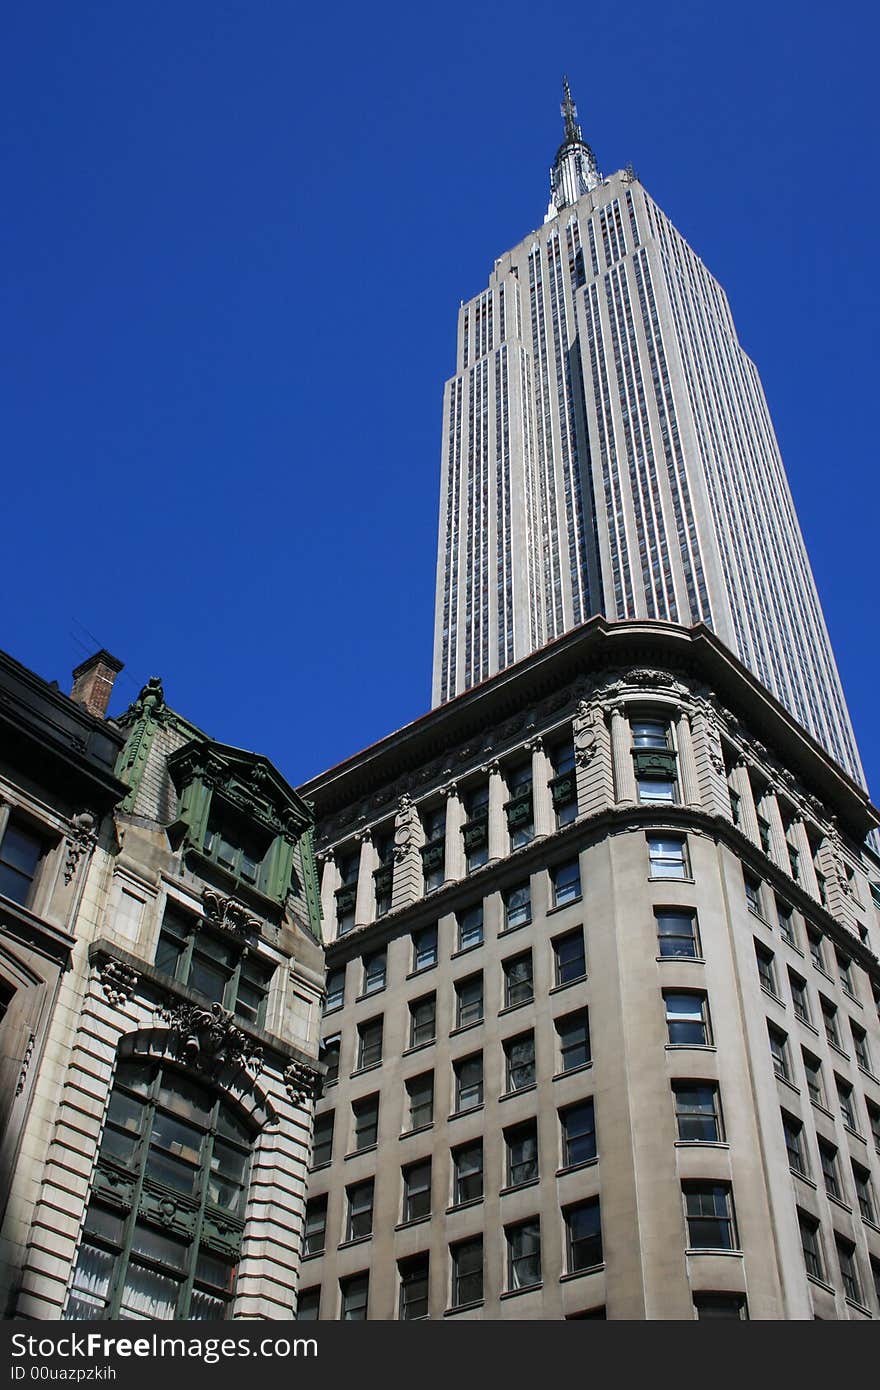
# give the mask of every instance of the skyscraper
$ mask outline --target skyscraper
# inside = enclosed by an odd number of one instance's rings
[[[442,703],[599,613],[612,620],[649,618],[709,626],[854,778],[864,781],[860,760],[821,608],[758,373],[739,343],[725,293],[629,168],[603,178],[584,138],[566,80],[563,100],[564,137],[551,171],[551,200],[543,225],[497,259],[486,289],[462,305],[459,313],[456,374],[445,386],[432,702]]]

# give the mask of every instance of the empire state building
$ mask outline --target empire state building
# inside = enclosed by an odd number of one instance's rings
[[[564,137],[551,170],[551,199],[544,223],[496,260],[486,289],[462,305],[458,320],[456,373],[445,386],[432,700],[440,705],[599,613],[614,621],[651,619],[709,627],[858,782],[863,773],[825,622],[759,376],[739,342],[725,293],[629,168],[603,177],[582,132],[566,80],[563,100]]]

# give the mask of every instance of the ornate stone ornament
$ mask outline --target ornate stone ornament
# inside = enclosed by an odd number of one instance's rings
[[[71,828],[65,841],[67,851],[63,873],[65,885],[70,883],[76,871],[80,858],[91,853],[97,842],[97,818],[92,812],[84,811],[71,817]]]
[[[98,971],[100,980],[105,996],[113,1006],[118,1007],[128,1002],[138,982],[138,974],[134,969],[112,957],[105,957],[99,964]]]
[[[397,862],[404,859],[411,850],[419,845],[421,838],[421,825],[417,811],[411,797],[406,792],[400,797],[399,808],[395,820],[394,843],[394,857]]]
[[[219,1003],[213,1004],[209,1010],[197,1005],[180,1002],[157,1008],[157,1014],[169,1024],[174,1038],[174,1047],[180,1058],[191,1066],[210,1075],[216,1075],[224,1065],[240,1065],[254,1077],[261,1071],[263,1060],[262,1048],[251,1040],[234,1022],[232,1015],[223,1010]]]
[[[318,1072],[304,1063],[293,1060],[284,1071],[284,1084],[292,1104],[298,1106],[316,1098],[320,1092],[321,1084],[321,1078]]]
[[[598,712],[596,708],[585,700],[581,700],[578,704],[573,722],[573,737],[576,763],[582,766],[589,764],[598,751],[598,741],[596,724]]]
[[[35,1033],[31,1031],[29,1033],[16,1086],[15,1095],[18,1096],[22,1093],[24,1089],[29,1068],[35,1049],[36,1037]]]
[[[224,897],[211,888],[204,888],[202,894],[203,907],[206,920],[213,926],[240,936],[259,931],[260,925],[259,919],[247,912],[243,906],[230,897]]]

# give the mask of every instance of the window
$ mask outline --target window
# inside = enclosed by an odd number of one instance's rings
[[[505,805],[511,850],[516,849],[530,842],[534,837],[534,820],[532,786],[532,768],[530,762],[511,771],[507,777],[508,790],[510,798]]]
[[[595,1198],[564,1209],[563,1216],[566,1231],[567,1273],[573,1273],[594,1268],[602,1263],[603,1257],[599,1198]]]
[[[811,1025],[806,981],[793,972],[789,970],[789,981],[792,1000],[795,1015],[802,1021]]]
[[[803,1126],[801,1121],[783,1111],[781,1114],[785,1144],[790,1169],[795,1173],[804,1177],[808,1176],[808,1168],[803,1133]]]
[[[378,1127],[379,1103],[380,1098],[378,1093],[353,1102],[355,1151],[359,1151],[373,1146],[377,1143]]]
[[[725,1319],[748,1320],[748,1315],[745,1294],[715,1294],[703,1293],[694,1295],[694,1306],[698,1320]]]
[[[875,1294],[878,1304],[880,1304],[880,1261],[871,1255],[870,1262],[871,1272]]]
[[[373,1224],[373,1199],[374,1183],[372,1179],[347,1187],[346,1191],[348,1208],[348,1217],[346,1231],[346,1240],[351,1241],[371,1236]]]
[[[316,1115],[314,1124],[312,1160],[312,1167],[318,1167],[331,1161],[334,1129],[334,1112],[330,1111]]]
[[[253,1132],[238,1110],[213,1088],[189,1079],[170,1066],[121,1059],[118,1065],[97,1163],[111,1183],[126,1175],[150,1197],[149,1205],[126,1214],[93,1198],[86,1213],[85,1229],[65,1313],[69,1320],[197,1320],[226,1318],[233,1294]],[[192,1214],[194,1236],[185,1242],[151,1216],[170,1189],[179,1194],[183,1207]],[[217,1253],[206,1243],[217,1224],[226,1229],[224,1254]]]
[[[560,1118],[562,1138],[562,1167],[569,1167],[592,1161],[597,1155],[594,1108],[594,1102],[591,1098],[560,1111]]]
[[[356,891],[359,874],[360,854],[356,852],[343,856],[338,860],[341,886],[335,893],[337,929],[337,935],[341,937],[353,929],[355,922]]]
[[[462,951],[480,945],[483,940],[484,923],[483,904],[479,903],[465,910],[458,915],[458,950]]]
[[[731,787],[728,788],[731,816],[734,826],[741,827],[742,821],[741,798],[740,794]]]
[[[481,972],[455,982],[456,1006],[456,1028],[463,1028],[482,1021],[484,1012],[483,976]]]
[[[837,1021],[837,1007],[820,995],[820,1002],[826,1036],[829,1042],[840,1050],[840,1038]]]
[[[504,1041],[503,1046],[505,1057],[506,1088],[508,1093],[526,1088],[535,1084],[535,1048],[534,1033],[530,1032]]]
[[[505,1007],[510,1008],[533,1000],[534,996],[532,954],[530,950],[517,956],[509,958],[502,962],[504,981],[504,999]]]
[[[787,1035],[768,1023],[768,1032],[771,1056],[775,1075],[785,1081],[791,1081],[791,1069],[789,1055]]]
[[[452,1150],[453,1166],[453,1204],[457,1205],[483,1198],[483,1145],[481,1139]]]
[[[762,918],[761,903],[761,885],[759,880],[744,872],[744,884],[746,900],[749,910],[758,916]]]
[[[536,1120],[531,1120],[523,1124],[510,1128],[504,1132],[506,1151],[506,1186],[515,1187],[538,1179],[538,1145]]]
[[[433,1072],[428,1072],[406,1080],[405,1087],[407,1095],[409,1126],[410,1130],[415,1130],[431,1124],[433,1120],[433,1103],[434,1095]]]
[[[707,999],[702,993],[668,992],[664,994],[669,1043],[673,1045],[688,1046],[703,1046],[710,1045],[712,1040],[709,1020]]]
[[[855,1252],[855,1246],[835,1233],[835,1242],[840,1270],[846,1298],[861,1305],[863,1301]]]
[[[382,1061],[383,1037],[383,1019],[381,1016],[358,1025],[358,1070],[377,1064]]]
[[[227,809],[222,823],[210,823],[203,842],[203,853],[228,872],[255,886],[261,877],[262,863],[269,845],[266,839],[254,834],[251,828]]]
[[[842,988],[853,998],[856,998],[855,991],[854,979],[852,972],[852,961],[841,953],[835,952],[836,957],[838,972]]]
[[[811,960],[814,966],[821,971],[825,972],[825,964],[823,950],[823,938],[821,932],[814,928],[807,928],[807,936]]]
[[[583,979],[586,975],[585,949],[583,929],[579,928],[554,939],[552,943],[555,963],[555,981],[557,986],[569,983],[575,980]]]
[[[341,1034],[336,1034],[323,1040],[320,1045],[319,1057],[326,1067],[324,1082],[325,1087],[338,1079],[340,1060]]]
[[[481,1301],[483,1296],[483,1247],[482,1236],[453,1245],[450,1249],[452,1268],[452,1307],[461,1307]]]
[[[445,807],[441,806],[423,814],[423,823],[425,842],[421,850],[424,886],[426,893],[441,887],[445,880],[445,847],[446,813]]]
[[[634,748],[667,750],[670,746],[669,735],[669,726],[665,721],[650,719],[635,718],[631,722],[632,742]]]
[[[431,1211],[431,1159],[429,1158],[404,1168],[403,1173],[403,1222],[410,1222],[429,1216]]]
[[[872,1224],[876,1224],[877,1217],[870,1172],[852,1160],[852,1170],[855,1189],[859,1208],[862,1218]]]
[[[462,829],[468,872],[472,872],[488,862],[488,814],[489,792],[488,784],[484,784],[474,789],[465,798],[465,802],[468,818]]]
[[[429,1254],[423,1253],[400,1262],[398,1266],[400,1278],[400,1293],[399,1314],[400,1320],[416,1320],[428,1317],[429,1269]]]
[[[297,1297],[297,1304],[296,1321],[319,1320],[320,1295],[320,1287],[316,1287],[300,1290]]]
[[[327,1209],[327,1197],[323,1196],[308,1201],[306,1207],[304,1233],[304,1255],[312,1255],[323,1253],[325,1246]]]
[[[578,809],[574,742],[569,738],[566,742],[557,745],[550,753],[550,759],[554,774],[550,781],[550,791],[558,829],[576,820]]]
[[[763,851],[767,856],[771,855],[771,834],[769,822],[758,814],[757,820],[760,844]]]
[[[733,1250],[737,1248],[730,1187],[723,1183],[702,1183],[683,1183],[682,1188],[684,1197],[689,1249]]]
[[[651,878],[668,879],[688,879],[689,869],[686,840],[680,837],[670,837],[648,836],[650,874]]]
[[[839,1100],[840,1112],[846,1126],[853,1132],[857,1132],[857,1126],[853,1098],[853,1088],[839,1076],[835,1076],[836,1086]]]
[[[875,1146],[880,1153],[880,1109],[869,1100],[866,1099],[866,1107],[870,1126]]]
[[[798,944],[795,931],[792,909],[777,899],[776,904],[777,914],[781,937],[786,943],[796,948]]]
[[[409,1004],[410,1018],[410,1047],[417,1047],[433,1041],[436,1035],[436,994],[431,994]]]
[[[157,968],[227,1009],[247,1025],[263,1026],[269,985],[276,966],[250,951],[243,941],[200,927],[198,919],[190,918],[169,908],[164,917],[155,959]]]
[[[577,900],[581,897],[581,884],[579,863],[575,861],[551,867],[552,904],[555,908]]]
[[[808,1092],[812,1102],[824,1108],[825,1103],[821,1072],[821,1064],[820,1060],[804,1049],[802,1052]]]
[[[384,989],[386,984],[386,951],[382,950],[363,957],[363,994],[367,995],[378,992]]]
[[[762,989],[774,997],[779,997],[776,983],[773,953],[756,942],[755,947],[756,959],[759,977]]]
[[[559,1041],[560,1063],[560,1072],[567,1072],[589,1063],[591,1059],[588,1011],[585,1009],[555,1020],[555,1027]]]
[[[822,1259],[819,1223],[816,1219],[799,1210],[798,1217],[803,1255],[807,1274],[819,1280],[824,1280],[824,1268]]]
[[[646,772],[637,774],[637,783],[640,804],[672,805],[678,800],[677,783],[674,778],[651,775]]]
[[[841,1201],[841,1190],[838,1165],[838,1150],[834,1145],[819,1137],[818,1145],[825,1188],[829,1195]]]
[[[345,967],[328,971],[326,979],[326,995],[324,1005],[324,1014],[344,1006]]]
[[[672,1083],[678,1137],[680,1141],[695,1143],[711,1143],[720,1142],[724,1139],[718,1089],[717,1084],[711,1082],[680,1080]]]
[[[507,1289],[512,1290],[533,1287],[541,1283],[541,1257],[540,1224],[538,1217],[504,1229],[507,1246]]]
[[[391,910],[393,898],[393,863],[394,843],[392,835],[385,835],[375,839],[374,843],[380,866],[373,872],[373,885],[376,919],[381,918]]]
[[[369,1276],[366,1272],[340,1281],[341,1299],[341,1320],[366,1320],[367,1315],[369,1280]]]
[[[483,1068],[482,1053],[476,1053],[454,1062],[455,1092],[456,1113],[483,1105]]]
[[[530,923],[531,917],[530,883],[526,883],[508,890],[504,895],[505,919],[505,929],[509,930]]]
[[[871,1073],[871,1060],[868,1048],[868,1042],[866,1032],[850,1019],[850,1026],[855,1056],[859,1067],[864,1071]]]
[[[697,928],[696,915],[693,911],[663,908],[656,908],[655,913],[659,955],[663,957],[683,957],[698,958],[700,954],[700,946]]]
[[[413,971],[417,972],[437,965],[437,925],[433,925],[413,933]]]

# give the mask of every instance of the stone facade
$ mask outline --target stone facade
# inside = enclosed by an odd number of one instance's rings
[[[596,619],[309,783],[302,791],[316,806],[328,967],[323,1056],[330,1070],[318,1111],[300,1282],[300,1318],[684,1318],[725,1315],[763,1319],[880,1317],[880,1023],[880,863],[863,842],[879,818],[866,796],[706,629]]]

